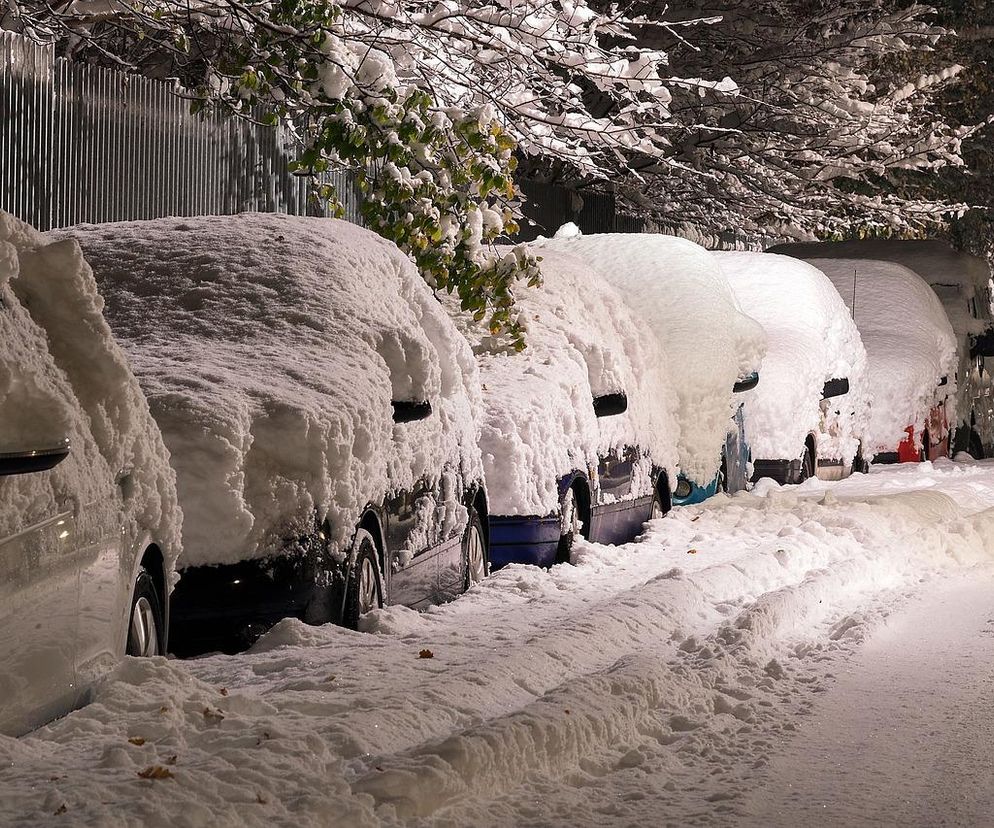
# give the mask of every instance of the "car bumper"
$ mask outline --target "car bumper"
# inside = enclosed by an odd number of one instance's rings
[[[782,459],[768,460],[754,460],[754,470],[752,479],[754,483],[762,478],[770,478],[782,485],[796,483],[800,477],[801,467],[801,458],[791,460]]]
[[[675,492],[671,497],[673,506],[685,506],[700,503],[715,495],[718,490],[718,477],[716,476],[707,486],[701,486],[691,481],[687,481],[691,487],[690,493],[683,497],[679,497]],[[682,481],[686,479],[681,477]]]
[[[495,570],[510,563],[519,563],[550,567],[555,563],[561,534],[560,518],[554,515],[542,517],[534,516],[498,516],[490,515],[490,554],[491,568]]]

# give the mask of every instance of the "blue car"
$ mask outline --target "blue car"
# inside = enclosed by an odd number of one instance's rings
[[[484,414],[480,440],[487,491],[490,497],[490,559],[493,569],[517,562],[547,567],[567,560],[578,536],[600,543],[620,544],[635,539],[648,519],[663,516],[670,508],[676,458],[674,399],[655,338],[642,329],[616,291],[579,259],[556,250],[534,249],[542,258],[543,283],[516,298],[522,319],[527,321],[527,348],[515,353],[464,318],[461,324],[476,354],[480,375]]]

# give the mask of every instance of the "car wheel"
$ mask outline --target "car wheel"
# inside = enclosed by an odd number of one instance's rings
[[[853,461],[851,473],[861,473],[866,474],[869,470],[869,464],[865,459],[863,455],[863,450],[862,443],[860,443]]]
[[[354,560],[349,572],[342,624],[351,629],[358,629],[359,619],[372,610],[382,607],[382,587],[376,547],[372,535],[366,530],[358,529],[353,546],[355,550]]]
[[[161,604],[154,580],[148,570],[142,566],[136,579],[131,605],[130,622],[126,650],[126,655],[138,657],[148,657],[158,655],[163,651],[163,639],[164,624]]]
[[[813,452],[811,450],[810,446],[806,446],[802,458],[801,467],[799,473],[798,483],[802,483],[811,477],[815,475],[815,461]]]
[[[982,441],[976,431],[971,430],[969,438],[969,453],[973,458],[978,460],[984,458],[984,450]]]
[[[725,451],[722,449],[717,490],[726,494],[729,492],[727,465],[727,459]]]
[[[929,451],[931,444],[929,431],[926,427],[923,432],[922,439],[922,447],[920,453],[920,461],[923,462],[930,459],[930,451]]]
[[[556,563],[570,563],[570,554],[576,537],[582,534],[582,527],[583,523],[580,511],[580,506],[575,486],[570,486],[565,492],[562,500],[560,513],[561,521],[561,533],[556,558]]]
[[[475,508],[469,506],[469,519],[462,543],[464,567],[464,592],[473,585],[481,581],[486,577],[489,566],[488,552],[481,518]]]

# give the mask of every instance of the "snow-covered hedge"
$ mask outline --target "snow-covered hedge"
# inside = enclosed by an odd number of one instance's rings
[[[808,433],[817,434],[817,456],[851,464],[867,424],[869,396],[866,353],[852,316],[832,282],[815,267],[797,259],[768,253],[723,252],[715,254],[743,310],[762,324],[767,335],[768,349],[762,364],[760,383],[746,400],[745,430],[754,457],[764,459],[794,459],[802,455]],[[850,393],[821,403],[822,389],[828,379],[849,378]]]
[[[533,248],[531,252],[542,257],[543,285],[520,292],[517,301],[529,346],[521,353],[511,351],[462,314],[456,316],[476,352],[482,381],[485,413],[481,442],[492,513],[503,515],[547,515],[558,510],[558,479],[575,470],[597,469],[599,455],[636,445],[650,450],[654,463],[674,474],[676,463],[676,428],[672,412],[674,399],[655,340],[634,319],[619,295],[580,259],[556,250]],[[628,397],[628,411],[621,415],[595,418],[592,397],[624,391]],[[647,494],[648,473],[638,476],[633,496]]]
[[[584,236],[564,227],[555,239],[541,241],[533,248],[542,256],[545,250],[562,250],[583,259],[617,289],[632,311],[632,324],[655,335],[677,399],[676,415],[679,430],[678,451],[680,469],[688,478],[701,485],[711,482],[720,466],[720,454],[732,415],[732,388],[737,379],[758,368],[765,348],[765,336],[759,324],[742,313],[712,253],[686,239],[654,234],[605,234]]]
[[[0,477],[0,538],[52,516],[67,503],[79,503],[87,520],[103,514],[103,502],[121,503],[125,541],[135,544],[147,534],[160,545],[168,574],[179,552],[181,516],[177,503],[175,478],[162,438],[126,359],[101,314],[102,303],[91,272],[74,241],[53,241],[8,214],[0,212],[0,453],[53,448],[57,439],[68,438],[71,447],[68,458],[48,473]],[[132,469],[127,496],[123,500],[114,482],[119,472]],[[115,527],[104,525],[99,530],[112,533]]]
[[[278,552],[284,538],[308,532],[327,515],[332,528],[332,551],[341,554],[365,505],[418,482],[461,471],[469,480],[483,479],[477,437],[480,392],[476,364],[468,347],[407,258],[395,246],[368,231],[338,220],[255,214],[233,216],[171,219],[74,228],[106,297],[108,320],[129,354],[174,459],[185,517],[183,565],[228,563]],[[465,524],[465,510],[454,499],[425,518],[427,536]],[[430,400],[434,413],[423,421],[394,425],[391,400]]]
[[[867,353],[872,401],[864,448],[867,458],[878,452],[893,451],[904,438],[906,427],[911,424],[919,435],[931,409],[948,397],[947,419],[955,423],[957,351],[955,335],[941,303],[931,288],[913,271],[897,263],[859,259],[818,259],[811,261],[831,279],[851,312],[853,308],[855,278],[855,321]],[[937,385],[944,376],[948,378],[946,386]]]

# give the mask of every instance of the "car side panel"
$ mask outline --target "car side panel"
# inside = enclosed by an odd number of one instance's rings
[[[417,607],[429,601],[437,590],[438,572],[438,549],[426,545],[420,538],[428,522],[432,520],[437,501],[435,491],[423,480],[411,491],[401,492],[386,500],[384,507],[387,525],[385,533],[387,546],[385,565],[388,570],[385,603]]]
[[[0,733],[19,735],[65,712],[73,705],[77,697],[75,668],[78,600],[80,575],[76,547],[76,524],[72,509],[61,509],[16,534],[0,539],[0,665]],[[0,478],[0,486],[17,484],[14,479]]]

